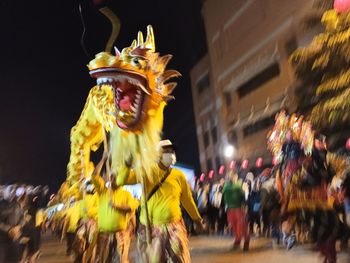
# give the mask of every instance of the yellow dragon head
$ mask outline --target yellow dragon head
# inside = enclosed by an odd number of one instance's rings
[[[96,118],[106,130],[111,131],[111,140],[112,169],[117,174],[119,169],[132,156],[134,160],[134,169],[138,177],[145,175],[152,181],[152,174],[157,165],[159,154],[157,147],[160,139],[163,122],[163,109],[169,99],[173,98],[171,94],[177,83],[167,81],[171,78],[181,76],[178,71],[165,69],[172,55],[161,56],[155,52],[154,36],[152,27],[148,25],[146,41],[144,41],[142,31],[138,33],[137,39],[132,42],[131,46],[124,48],[121,53],[115,47],[115,56],[107,52],[102,52],[96,55],[94,60],[90,61],[88,66],[91,77],[96,78],[97,84],[90,94],[94,106],[84,110],[88,116],[88,112],[100,117]],[[87,148],[83,152],[90,151],[95,141],[99,144],[101,138],[92,131],[92,135],[97,140],[89,139],[89,143],[85,143],[86,147],[81,147],[79,143],[76,151]],[[78,161],[72,158],[73,175],[79,170]],[[80,121],[83,125],[81,126],[86,134],[86,122]],[[93,128],[91,118],[89,124],[96,132],[99,128]],[[79,128],[74,132],[78,135]],[[87,137],[83,135],[83,142]]]
[[[112,25],[112,32],[104,52],[98,53],[93,60],[89,62],[88,66],[91,76],[96,79],[97,85],[90,89],[84,108],[77,122],[71,130],[71,153],[67,167],[67,184],[72,187],[79,183],[82,179],[90,176],[92,172],[90,158],[91,151],[96,151],[104,140],[104,146],[109,149],[104,131],[110,132],[111,171],[115,173],[133,156],[133,168],[139,179],[145,175],[152,181],[152,173],[159,159],[159,153],[157,147],[160,140],[163,122],[163,110],[166,103],[171,98],[171,93],[176,86],[176,82],[167,82],[171,78],[180,76],[180,72],[165,69],[172,56],[170,55],[161,56],[156,52],[154,36],[152,27],[148,25],[146,40],[143,39],[143,34],[139,32],[136,40],[128,47],[124,48],[121,52],[115,47],[115,55],[110,54],[111,48],[120,31],[120,21],[107,6],[99,9],[110,21]]]
[[[166,66],[171,58],[171,55],[160,56],[155,51],[154,35],[152,27],[148,25],[146,41],[144,41],[142,32],[138,32],[137,40],[134,40],[130,46],[123,49],[121,53],[116,47],[114,56],[106,52],[102,52],[96,55],[95,59],[90,62],[88,66],[91,76],[97,80],[97,85],[107,85],[113,90],[115,111],[116,124],[123,130],[135,132],[143,129],[142,125],[148,117],[154,115],[156,111],[160,106],[162,102],[166,101],[172,98],[170,95],[176,86],[175,82],[165,83],[171,78],[180,76],[180,73],[174,70],[165,70]]]

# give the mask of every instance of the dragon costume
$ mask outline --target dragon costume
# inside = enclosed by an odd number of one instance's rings
[[[71,153],[68,165],[68,183],[73,184],[81,179],[82,171],[91,170],[90,151],[96,151],[103,141],[102,130],[110,132],[112,171],[117,173],[118,169],[124,165],[130,158],[134,158],[134,169],[139,176],[151,176],[153,168],[159,159],[159,154],[157,148],[160,139],[163,122],[163,110],[168,100],[172,98],[171,93],[176,86],[175,82],[166,82],[171,78],[180,76],[180,73],[174,70],[165,70],[166,66],[171,58],[171,55],[160,56],[155,50],[154,34],[152,27],[148,25],[146,39],[144,40],[142,32],[138,33],[137,39],[128,47],[124,48],[121,52],[115,47],[115,55],[108,52],[98,53],[88,65],[91,76],[96,79],[97,85],[91,89],[82,113],[77,123],[71,130]]]
[[[304,120],[302,116],[299,117],[294,114],[290,116],[283,111],[276,115],[276,120],[274,128],[268,133],[268,147],[275,157],[276,155],[279,162],[276,168],[276,185],[281,203],[283,240],[287,245],[288,249],[292,248],[296,241],[293,231],[296,223],[297,217],[302,217],[305,212],[312,216],[315,223],[312,230],[313,240],[316,241],[316,249],[319,250],[324,257],[324,262],[335,262],[336,258],[335,242],[338,229],[338,219],[334,209],[334,199],[329,191],[331,183],[334,179],[343,180],[346,167],[344,159],[327,151],[325,143],[315,139],[315,133],[311,126],[310,122]]]
[[[283,111],[276,115],[276,120],[275,125],[268,135],[268,148],[277,159],[279,163],[276,175],[276,180],[277,188],[283,202],[282,206],[286,209],[286,213],[301,209],[316,210],[314,209],[332,210],[332,203],[329,197],[328,188],[334,176],[343,179],[343,173],[345,170],[345,160],[335,155],[330,153],[325,150],[321,150],[314,147],[314,138],[315,134],[310,122],[304,120],[303,116],[297,117],[294,113],[291,117]]]

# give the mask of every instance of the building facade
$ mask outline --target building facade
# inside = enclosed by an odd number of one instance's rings
[[[206,30],[208,53],[191,71],[193,97],[201,166],[203,171],[213,170],[218,171],[220,164],[227,164],[233,159],[249,161],[250,166],[255,164],[255,160],[259,157],[263,158],[265,164],[271,162],[271,157],[266,148],[266,137],[268,130],[273,126],[275,114],[282,108],[290,112],[294,111],[296,107],[294,96],[297,84],[293,75],[293,70],[288,61],[288,57],[297,47],[305,45],[310,42],[313,36],[322,30],[319,21],[325,7],[320,0],[296,0],[292,1],[270,0],[207,0],[203,2],[202,13]],[[223,154],[225,147],[230,144],[234,146],[235,150],[234,155],[226,159]]]
[[[209,56],[205,55],[191,70],[191,75],[192,93],[197,133],[198,147],[200,155],[200,162],[202,171],[217,170],[219,165],[221,164],[220,156],[217,155],[220,132],[218,131],[219,123],[217,116],[215,105],[215,100],[214,87],[212,86],[210,68]]]

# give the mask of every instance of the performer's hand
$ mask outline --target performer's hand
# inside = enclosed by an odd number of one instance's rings
[[[18,240],[20,237],[22,233],[21,232],[21,228],[20,226],[16,226],[12,228],[8,231],[8,233],[9,237],[14,241]]]
[[[195,227],[195,231],[199,234],[204,232],[205,230],[202,220],[201,219],[199,220],[194,221]]]
[[[127,213],[131,212],[131,208],[127,206],[118,206],[113,204],[111,200],[109,204],[110,206],[110,207],[122,213]]]

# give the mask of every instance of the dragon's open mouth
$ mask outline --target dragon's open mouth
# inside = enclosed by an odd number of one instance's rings
[[[116,113],[116,120],[119,127],[123,129],[131,129],[137,126],[142,116],[145,103],[146,95],[150,94],[147,80],[145,76],[134,72],[121,70],[114,68],[107,68],[101,69],[102,68],[89,72],[92,76],[97,78],[97,85],[109,85],[113,88]]]

